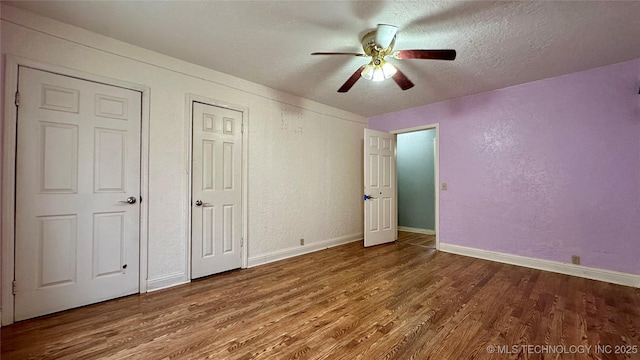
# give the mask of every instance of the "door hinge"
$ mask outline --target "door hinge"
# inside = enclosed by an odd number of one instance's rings
[[[244,133],[244,123],[242,123],[241,126],[241,133]]]
[[[16,295],[16,283],[15,279],[12,283],[12,294],[15,295]]]
[[[21,93],[17,92],[15,94],[15,105],[18,106],[19,106],[20,102],[20,94]]]

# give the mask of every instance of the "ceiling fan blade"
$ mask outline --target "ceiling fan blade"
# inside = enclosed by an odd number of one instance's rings
[[[382,49],[386,49],[390,45],[394,38],[398,30],[396,26],[385,24],[379,24],[376,31],[375,38],[375,45]]]
[[[337,91],[343,93],[349,91],[349,90],[357,81],[361,76],[361,74],[364,69],[366,65],[363,65],[351,75],[351,76],[342,86],[342,87]]]
[[[393,79],[403,91],[411,88],[414,86],[413,82],[406,77],[398,68],[396,72],[392,77]]]
[[[355,56],[359,56],[363,57],[368,55],[360,53],[340,52],[314,52],[310,54],[313,55],[346,55]]]
[[[451,49],[447,49],[445,50],[400,50],[393,53],[392,57],[399,59],[424,59],[447,60],[454,60],[456,57],[456,51]]]

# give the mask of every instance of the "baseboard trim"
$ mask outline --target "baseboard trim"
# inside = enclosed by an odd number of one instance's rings
[[[171,287],[183,284],[190,282],[190,280],[186,279],[186,275],[183,273],[176,273],[170,274],[156,279],[148,280],[147,283],[147,292],[151,292]]]
[[[353,234],[332,239],[311,243],[307,245],[289,248],[259,255],[248,259],[248,266],[249,268],[301,255],[349,243],[363,240],[363,233],[358,234]]]
[[[616,284],[640,288],[640,275],[588,267],[566,263],[497,252],[485,250],[450,244],[440,243],[440,251],[466,256],[487,260],[530,268],[597,280]]]
[[[436,234],[435,230],[419,228],[401,226],[397,226],[398,231],[402,231],[416,233],[430,235],[436,235]]]

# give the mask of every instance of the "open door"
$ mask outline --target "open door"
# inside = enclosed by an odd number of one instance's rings
[[[397,237],[396,194],[396,170],[394,148],[394,135],[365,128],[364,142],[364,247],[371,246],[395,241]]]

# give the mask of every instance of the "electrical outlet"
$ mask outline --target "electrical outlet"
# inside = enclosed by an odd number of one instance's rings
[[[572,255],[571,258],[572,264],[580,265],[580,256],[574,255]]]
[[[442,183],[442,189],[443,191],[447,191],[448,185],[447,187],[447,183]]]
[[[300,245],[303,246],[304,244],[304,238],[301,238],[300,241]]]

